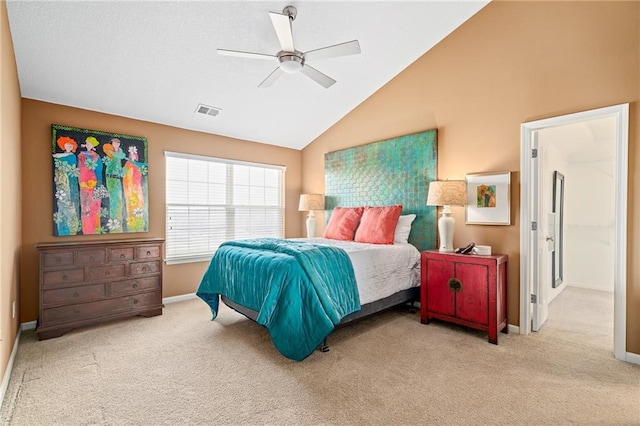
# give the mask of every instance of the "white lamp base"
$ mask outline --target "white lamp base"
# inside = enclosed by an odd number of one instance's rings
[[[313,211],[309,211],[309,214],[306,220],[307,234],[307,238],[315,238],[315,230],[316,226],[315,219],[315,215]]]
[[[452,213],[449,207],[445,205],[443,209],[441,218],[438,220],[439,240],[440,238],[439,252],[454,252],[453,243],[453,238],[455,226],[455,220],[451,215]]]

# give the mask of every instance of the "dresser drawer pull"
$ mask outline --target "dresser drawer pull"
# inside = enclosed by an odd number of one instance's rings
[[[67,275],[63,275],[62,278],[63,280],[67,280],[68,278],[68,276]]]
[[[460,280],[456,278],[450,278],[447,284],[449,288],[450,289],[455,292],[460,292],[462,289],[462,284]]]
[[[147,272],[148,268],[147,267],[143,267],[142,270],[143,272]]]
[[[150,256],[151,254],[150,250],[149,252],[148,250],[146,253],[147,256]]]
[[[121,254],[120,255],[120,259],[124,259],[125,258],[125,254],[123,253]]]
[[[133,303],[134,301],[134,304],[138,304],[138,299],[134,299]]]
[[[79,297],[79,293],[78,292],[74,292],[73,297]]]
[[[110,274],[110,272],[109,271],[105,271],[104,275],[107,276],[111,275]]]
[[[73,313],[74,311],[74,314],[79,314],[80,313],[78,309],[74,309]]]
[[[135,288],[139,287],[138,286],[137,282],[136,284],[135,282],[132,287]]]

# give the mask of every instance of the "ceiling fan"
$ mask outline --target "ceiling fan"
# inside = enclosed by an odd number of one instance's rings
[[[257,86],[263,88],[271,86],[279,77],[285,73],[291,74],[300,72],[327,89],[337,81],[310,66],[306,62],[336,57],[357,54],[361,52],[358,40],[354,40],[305,52],[301,52],[295,49],[293,39],[291,22],[295,19],[297,12],[296,8],[292,6],[286,6],[281,13],[269,12],[270,17],[282,49],[274,55],[222,49],[217,49],[218,55],[270,60],[277,60],[278,67]]]

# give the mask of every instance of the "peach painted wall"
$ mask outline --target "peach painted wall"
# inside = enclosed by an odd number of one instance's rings
[[[165,184],[164,151],[171,151],[287,166],[285,182],[285,198],[286,210],[285,237],[301,237],[301,214],[297,209],[301,185],[301,151],[223,137],[69,107],[27,99],[22,100],[23,216],[23,253],[21,289],[22,309],[21,322],[35,320],[38,315],[38,260],[35,245],[40,242],[155,237],[165,237]],[[150,229],[148,233],[73,237],[53,237],[52,214],[51,123],[147,137],[149,150],[149,195]],[[208,262],[193,263],[164,266],[163,298],[195,292]]]
[[[640,202],[637,197],[639,177],[638,167],[640,135],[638,131],[640,90],[640,2],[492,2],[303,150],[303,189],[310,192],[324,192],[324,153],[433,128],[438,128],[438,178],[443,179],[463,179],[467,173],[511,170],[512,174],[511,209],[511,226],[464,225],[464,208],[453,208],[456,222],[455,247],[472,241],[493,246],[493,252],[509,254],[508,281],[508,315],[510,324],[519,324],[520,164],[520,125],[524,122],[627,102],[631,105],[629,196],[629,269],[627,289],[627,350],[640,354],[640,264],[635,262],[640,246]],[[324,223],[320,216],[317,224]]]
[[[4,376],[18,331],[19,325],[18,310],[14,318],[12,314],[12,303],[16,301],[16,310],[19,309],[20,250],[21,238],[21,170],[20,145],[21,141],[20,126],[21,121],[20,110],[21,97],[12,41],[10,34],[5,2],[0,2],[0,157],[0,378]]]

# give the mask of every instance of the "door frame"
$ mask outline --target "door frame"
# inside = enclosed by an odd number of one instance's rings
[[[629,104],[625,103],[597,109],[539,120],[521,124],[521,183],[520,206],[520,309],[519,328],[520,334],[531,334],[532,309],[531,296],[537,288],[538,272],[538,239],[534,238],[536,231],[532,229],[532,222],[539,222],[537,209],[539,204],[537,199],[538,189],[534,188],[537,166],[533,167],[532,153],[535,131],[599,118],[616,117],[616,166],[614,171],[615,181],[615,230],[614,263],[614,355],[616,359],[626,361],[626,298],[627,276],[627,209],[628,187],[628,148]]]

